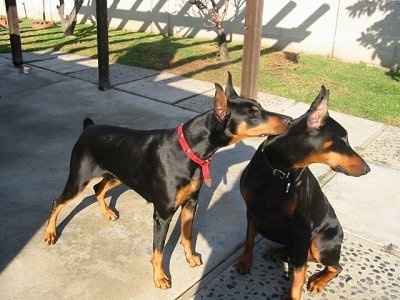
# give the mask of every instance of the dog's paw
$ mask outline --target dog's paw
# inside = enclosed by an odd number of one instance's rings
[[[314,294],[322,292],[325,288],[327,284],[341,272],[342,268],[341,266],[331,267],[333,266],[327,266],[321,271],[311,276],[308,281],[307,288],[310,292]]]
[[[300,300],[300,298],[294,297],[290,296],[292,295],[288,295],[286,296],[282,299],[287,300]]]
[[[288,261],[286,250],[287,250],[285,246],[283,247],[277,247],[268,249],[264,255],[264,259],[268,260],[277,261]]]
[[[118,215],[112,210],[109,208],[108,207],[107,211],[103,212],[103,216],[104,215],[106,219],[114,221],[118,219]]]
[[[202,265],[202,261],[200,256],[193,255],[189,258],[186,258],[187,261],[190,267],[194,267]]]
[[[312,281],[308,284],[307,288],[312,294],[316,294],[321,292],[324,290],[327,283],[325,281],[320,279],[321,278],[316,278],[316,279]]]
[[[44,240],[49,244],[47,245],[55,244],[57,239],[56,232],[57,231],[53,230],[46,229],[44,236]]]
[[[239,259],[239,260],[236,266],[236,269],[238,273],[244,275],[250,273],[250,271],[251,261],[247,258],[243,256]]]
[[[171,285],[168,277],[163,273],[157,276],[155,275],[153,279],[154,281],[155,287],[158,288],[163,289],[167,289],[171,287]]]

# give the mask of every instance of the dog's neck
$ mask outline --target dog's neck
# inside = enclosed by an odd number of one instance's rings
[[[271,159],[270,160],[271,155],[268,155],[265,148],[261,147],[261,151],[262,159],[264,165],[270,174],[271,174],[275,177],[280,179],[284,181],[288,180],[288,179],[290,175],[293,170],[292,168],[287,166],[284,164],[275,161]]]
[[[232,137],[227,135],[225,128],[228,120],[221,120],[217,118],[212,110],[211,110],[183,124],[183,131],[188,144],[194,153],[202,159],[204,160],[209,158],[220,148],[228,145]]]
[[[185,136],[183,132],[183,124],[180,124],[177,129],[178,140],[180,145],[181,145],[182,149],[192,161],[199,165],[202,168],[202,172],[203,178],[207,185],[209,186],[211,185],[210,166],[211,161],[211,157],[204,159],[202,159],[196,155],[190,147],[186,140]]]
[[[265,160],[266,160],[275,168],[280,170],[285,173],[291,172],[302,169],[309,166],[305,166],[300,168],[297,165],[300,159],[301,161],[304,154],[304,148],[302,151],[299,147],[295,147],[301,142],[297,141],[296,143],[296,138],[301,140],[302,138],[295,135],[291,137],[286,135],[286,133],[279,136],[267,138],[260,146],[260,149]]]
[[[273,178],[273,180],[276,184],[281,186],[284,193],[288,195],[292,193],[292,188],[297,185],[301,182],[301,177],[306,168],[298,169],[300,168],[294,168],[279,161],[276,156],[267,153],[267,147],[265,147],[266,141],[260,147],[259,155],[261,155],[262,164],[267,171],[270,177],[268,178]]]
[[[290,160],[290,156],[287,155],[290,149],[286,149],[281,145],[280,141],[266,139],[261,145],[260,147],[263,158],[264,161],[271,166],[272,169],[277,169],[286,174],[293,170],[293,165]]]

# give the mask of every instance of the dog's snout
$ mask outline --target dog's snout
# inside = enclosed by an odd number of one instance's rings
[[[290,127],[293,121],[293,120],[294,119],[289,116],[282,115],[283,122],[288,126]]]
[[[293,119],[292,117],[282,114],[272,113],[272,115],[278,118],[282,122],[288,125],[290,125],[292,123]]]
[[[365,164],[364,169],[364,175],[370,172],[371,170],[368,164]]]

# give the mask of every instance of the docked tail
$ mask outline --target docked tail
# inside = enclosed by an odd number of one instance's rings
[[[83,122],[83,130],[87,129],[86,128],[95,124],[93,120],[89,118],[85,118]]]

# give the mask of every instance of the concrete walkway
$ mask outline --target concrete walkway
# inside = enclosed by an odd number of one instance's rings
[[[97,61],[73,55],[58,53],[24,53],[25,66],[21,69],[13,68],[10,54],[0,54],[0,188],[2,192],[0,216],[0,299],[7,299],[217,299],[280,299],[287,290],[289,282],[281,263],[263,260],[262,255],[271,242],[258,238],[251,275],[239,276],[233,267],[241,251],[246,229],[245,208],[238,189],[238,180],[242,171],[262,139],[256,138],[219,150],[212,160],[212,188],[204,186],[201,192],[193,235],[196,252],[201,254],[204,264],[193,270],[186,264],[179,240],[178,213],[172,222],[166,246],[166,269],[172,280],[172,289],[161,292],[153,287],[151,266],[149,262],[152,246],[152,207],[134,192],[123,187],[115,191],[107,198],[111,206],[120,212],[120,219],[114,223],[103,218],[89,187],[81,198],[67,206],[60,215],[58,229],[60,236],[56,246],[47,246],[43,240],[43,230],[53,199],[61,192],[68,174],[70,151],[82,128],[82,120],[89,115],[96,122],[143,129],[173,127],[210,108],[214,91],[214,84],[145,69],[112,64],[110,78],[114,88],[104,93],[97,88]],[[342,256],[343,273],[331,282],[323,294],[316,296],[304,292],[304,299],[394,299],[400,297],[400,255],[396,247],[400,244],[400,128],[395,127],[331,111],[331,115],[348,129],[350,142],[368,162],[372,170],[366,177],[352,178],[334,173],[324,166],[317,165],[312,167],[337,213],[346,233]],[[267,94],[260,94],[258,99],[266,109],[281,112],[295,117],[304,113],[309,105]],[[310,264],[310,272],[320,268],[317,264]],[[335,91],[331,90],[331,101],[335,101]]]

